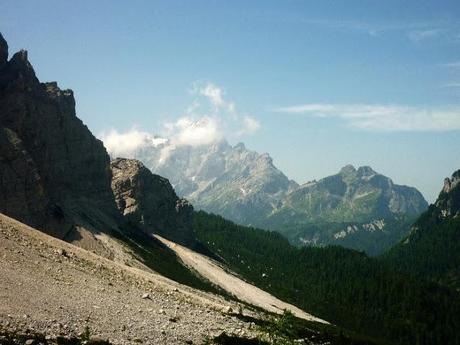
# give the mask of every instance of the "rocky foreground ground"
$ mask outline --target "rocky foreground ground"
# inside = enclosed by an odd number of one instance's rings
[[[110,261],[85,250],[49,236],[0,214],[0,330],[11,332],[18,331],[39,332],[52,339],[60,335],[69,336],[80,336],[89,330],[91,336],[109,340],[114,344],[142,343],[147,344],[202,344],[206,339],[222,333],[253,336],[258,332],[253,323],[242,321],[227,311],[242,309],[236,302],[227,301],[220,297],[197,291],[169,280],[159,275]]]

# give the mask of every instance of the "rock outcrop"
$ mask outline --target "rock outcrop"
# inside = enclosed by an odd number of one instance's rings
[[[71,238],[78,235],[78,229],[83,228],[96,232],[102,231],[107,232],[117,229],[121,218],[114,201],[111,185],[110,159],[102,143],[94,137],[88,129],[75,114],[75,102],[72,90],[61,90],[56,83],[40,83],[28,58],[27,51],[23,50],[17,53],[8,61],[8,47],[5,40],[0,35],[0,212],[6,214],[60,238]]]
[[[6,41],[3,37],[1,33],[0,34],[0,67],[6,63],[8,59],[8,45]]]
[[[446,178],[444,181],[444,185],[442,190],[435,204],[436,207],[439,211],[439,217],[444,218],[455,218],[460,216],[460,170],[455,171],[451,178]]]
[[[152,233],[156,233],[170,240],[190,247],[194,245],[196,241],[193,229],[193,207],[189,204],[187,200],[178,198],[171,185],[167,179],[151,173],[141,162],[133,159],[128,159],[118,158],[111,162],[112,176],[112,188],[118,208],[126,219],[130,222],[139,225],[145,232]]]

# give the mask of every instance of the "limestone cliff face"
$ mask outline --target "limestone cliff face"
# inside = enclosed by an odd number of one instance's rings
[[[111,162],[112,173],[113,177],[112,182],[112,187],[117,205],[119,209],[124,216],[130,223],[139,224],[142,229],[149,233],[157,233],[175,242],[188,246],[192,246],[196,241],[193,229],[193,207],[184,199],[179,199],[175,193],[171,185],[167,179],[151,173],[141,162],[131,159],[118,158]]]
[[[58,237],[73,236],[72,232],[79,227],[89,228],[94,231],[108,231],[117,228],[120,216],[115,204],[110,184],[111,180],[110,161],[102,143],[94,137],[88,129],[75,115],[75,102],[72,90],[60,90],[56,83],[40,83],[29,61],[27,52],[23,50],[17,53],[8,61],[8,46],[0,34],[0,212],[4,213]]]

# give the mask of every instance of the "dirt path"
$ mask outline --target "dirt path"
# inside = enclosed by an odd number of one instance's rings
[[[194,269],[201,275],[243,301],[262,308],[268,311],[276,313],[282,313],[285,309],[290,311],[298,317],[303,319],[325,323],[327,322],[311,315],[296,307],[280,300],[268,293],[248,283],[223,269],[219,263],[207,257],[175,243],[167,240],[159,236],[155,236],[161,241],[174,251],[186,265]]]

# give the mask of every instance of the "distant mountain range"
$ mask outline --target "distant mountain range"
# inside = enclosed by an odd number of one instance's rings
[[[376,172],[372,168],[365,166],[357,169],[350,165],[341,169],[338,174],[305,184],[287,194],[280,207],[259,226],[280,231],[294,243],[312,245],[337,244],[360,250],[364,250],[370,254],[378,254],[396,243],[408,233],[411,223],[429,206],[421,194],[416,188],[394,184],[392,180]]]
[[[187,199],[198,209],[221,215],[239,224],[264,228],[281,232],[293,243],[299,245],[323,245],[335,243],[376,254],[394,244],[408,233],[411,222],[429,206],[420,192],[414,188],[395,184],[390,178],[384,176],[365,166],[357,169],[350,165],[344,167],[335,175],[301,185],[291,180],[273,164],[272,158],[266,153],[261,154],[247,149],[243,143],[232,146],[224,140],[210,145],[194,146],[176,146],[170,140],[154,138],[132,154],[132,157],[140,160],[155,173],[168,178],[174,187],[177,194]]]
[[[284,199],[283,204],[271,218],[282,218],[285,213],[290,219],[294,214],[301,221],[335,221],[342,222],[347,221],[364,222],[374,218],[386,218],[407,215],[417,215],[427,208],[427,203],[419,191],[412,187],[403,186],[394,184],[392,180],[374,171],[371,167],[364,166],[357,169],[349,165],[341,169],[339,173],[322,179],[301,185]]]
[[[168,178],[173,186],[177,194],[188,199],[196,208],[222,215],[238,223],[248,225],[255,225],[267,218],[281,205],[283,200],[289,192],[293,191],[298,187],[297,183],[289,179],[279,170],[274,166],[271,157],[267,154],[259,154],[246,148],[242,143],[232,146],[225,141],[221,141],[210,145],[194,146],[176,146],[168,141],[157,141],[134,153],[134,158],[139,159],[155,173]]]

